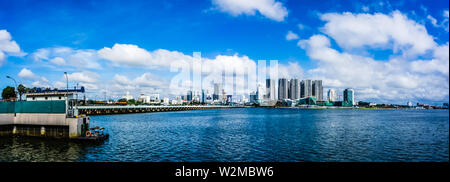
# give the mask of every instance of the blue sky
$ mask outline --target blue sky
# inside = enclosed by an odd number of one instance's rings
[[[201,52],[203,58],[220,65],[228,58],[233,59],[239,65],[264,60],[278,60],[287,77],[323,79],[325,87],[341,90],[347,87],[356,88],[357,100],[400,103],[408,101],[434,103],[448,102],[448,12],[449,6],[448,1],[330,1],[322,2],[314,1],[270,0],[250,1],[212,0],[195,1],[189,0],[155,1],[49,1],[16,0],[12,1],[0,1],[0,30],[5,31],[3,41],[0,35],[0,51],[14,43],[20,48],[3,50],[3,59],[0,55],[0,89],[13,83],[4,77],[9,74],[28,87],[39,86],[61,87],[64,70],[73,75],[71,85],[78,83],[86,86],[92,99],[106,91],[112,98],[120,97],[127,90],[136,95],[140,93],[167,93],[167,83],[177,74],[169,71],[169,65],[160,62],[172,62],[168,59],[192,56],[192,52]],[[372,20],[375,31],[372,36],[367,36],[368,30],[341,26],[345,24],[357,27]],[[315,50],[338,52],[324,59],[316,54]],[[142,52],[141,57],[125,54],[130,51]],[[286,37],[289,31],[298,36],[290,41]],[[359,38],[352,42],[344,41],[353,37]],[[394,76],[399,80],[380,79]],[[317,48],[315,42],[326,42]],[[344,64],[350,64],[345,68],[336,68]],[[389,29],[390,23],[399,27]],[[162,49],[169,52],[155,52]]]

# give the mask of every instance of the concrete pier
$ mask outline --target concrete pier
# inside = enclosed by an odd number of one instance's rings
[[[151,106],[141,105],[139,106],[79,106],[77,107],[78,111],[80,114],[91,115],[98,115],[121,114],[136,113],[159,112],[182,111],[193,110],[216,109],[222,109],[237,108],[239,107],[231,106],[216,106],[212,105],[204,106]]]
[[[0,136],[8,136],[12,135],[31,136],[51,137],[60,138],[75,138],[82,135],[81,127],[83,123],[89,123],[89,119],[86,117],[75,116],[77,117],[67,117],[65,101],[17,101],[15,102],[0,102]]]

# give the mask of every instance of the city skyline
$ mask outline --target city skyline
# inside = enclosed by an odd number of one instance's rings
[[[186,94],[186,87],[175,90],[176,94],[166,95],[171,91],[169,82],[179,73],[183,66],[172,71],[171,64],[182,64],[186,61],[199,58],[204,61],[202,75],[215,75],[210,80],[222,81],[220,73],[226,68],[236,69],[236,74],[241,74],[241,67],[259,65],[258,60],[278,60],[278,78],[306,80],[323,80],[323,90],[318,92],[325,96],[330,88],[340,92],[347,88],[355,88],[355,97],[359,100],[381,103],[396,103],[403,104],[408,101],[433,104],[447,102],[449,98],[448,53],[448,1],[377,1],[369,3],[362,1],[340,1],[326,5],[316,2],[309,3],[289,1],[269,0],[256,7],[242,1],[236,2],[224,0],[176,1],[155,2],[137,1],[133,3],[97,1],[67,1],[59,3],[48,1],[31,1],[25,4],[20,1],[0,2],[0,89],[15,84],[5,76],[10,76],[26,86],[66,88],[63,72],[68,72],[70,88],[78,83],[86,88],[88,98],[120,98],[127,90],[136,97],[142,93],[159,93],[162,97]],[[283,86],[283,98],[291,94]],[[112,9],[105,17],[99,13]],[[249,92],[256,91],[257,82]],[[127,22],[122,24],[110,23],[115,21]]]

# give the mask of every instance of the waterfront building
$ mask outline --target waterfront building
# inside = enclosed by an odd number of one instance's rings
[[[289,81],[285,78],[280,78],[278,82],[278,100],[288,99],[289,85]]]
[[[408,101],[407,104],[408,107],[412,107],[413,105],[414,104],[410,101]]]
[[[316,98],[312,96],[307,96],[309,97],[302,98],[298,100],[298,105],[316,105]]]
[[[301,99],[300,98],[300,81],[297,79],[291,79],[290,82],[290,87],[289,98],[293,100]]]
[[[256,100],[260,100],[264,99],[265,92],[263,86],[260,84],[257,85],[256,98],[257,96]]]
[[[348,88],[344,90],[343,95],[344,95],[343,106],[354,106],[355,104],[354,94],[354,90],[350,88]]]
[[[250,96],[250,102],[253,103],[257,103],[258,99],[258,95],[257,92],[253,92],[255,91],[251,92],[249,96]]]
[[[276,85],[275,80],[271,79],[266,79],[266,96],[265,98],[269,100],[276,100],[277,96],[276,98]]]
[[[165,97],[163,99],[163,105],[169,105],[169,98]]]
[[[330,102],[334,102],[338,100],[337,97],[338,97],[337,92],[335,89],[329,89],[328,91],[327,98],[328,96],[328,101]]]
[[[157,94],[152,94],[148,95],[150,96],[150,102],[153,103],[160,103],[161,101],[160,94],[156,93]]]
[[[139,102],[147,104],[148,103],[150,103],[150,96],[145,96],[145,94],[141,94],[139,98],[138,99]]]
[[[35,93],[27,93],[26,96],[26,101],[49,101],[62,100],[66,100],[67,97],[69,101],[70,100],[75,99],[75,92],[57,91],[53,92],[49,92]]]
[[[213,98],[212,94],[211,94],[208,92],[207,91],[205,103],[207,104],[211,104],[213,100]]]
[[[248,101],[248,99],[244,96],[246,95],[242,95],[241,102],[243,104],[247,103]]]
[[[233,102],[232,97],[232,95],[226,95],[226,104],[228,104],[232,102]]]
[[[187,93],[186,99],[188,102],[192,101],[193,97],[193,93],[190,89]]]
[[[315,80],[313,81],[312,82],[312,96],[316,97],[317,101],[322,101],[323,99],[323,91],[322,80]]]
[[[130,100],[134,99],[132,95],[127,91],[126,94],[121,98],[127,99],[125,100]]]
[[[201,97],[201,101],[199,101],[203,104],[206,103],[206,96],[207,92],[206,94],[204,89],[202,89]]]
[[[223,100],[224,91],[223,90],[223,85],[220,83],[214,83],[214,89],[213,100],[221,100],[219,101]]]
[[[304,98],[312,96],[312,81],[309,79],[305,80],[302,80],[301,83],[301,98]]]

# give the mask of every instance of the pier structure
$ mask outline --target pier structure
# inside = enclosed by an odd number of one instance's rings
[[[159,112],[182,111],[194,110],[215,109],[221,109],[236,108],[236,106],[228,106],[212,105],[208,105],[202,106],[204,105],[194,106],[182,106],[184,105],[176,106],[163,106],[143,105],[136,106],[78,106],[77,109],[79,114],[90,115],[98,115],[121,114],[136,113]]]
[[[41,91],[30,93],[26,93],[26,101],[0,101],[0,136],[35,136],[57,138],[76,138],[83,137],[89,126],[89,117],[83,115],[79,115],[76,109],[76,101],[74,97],[75,93],[80,91],[84,91],[83,88],[79,90],[62,90]]]
[[[16,101],[0,102],[0,136],[12,135],[25,136],[37,136],[59,138],[74,138],[82,136],[82,124],[89,124],[89,119],[86,117],[73,116],[75,117],[68,117],[65,101]]]

